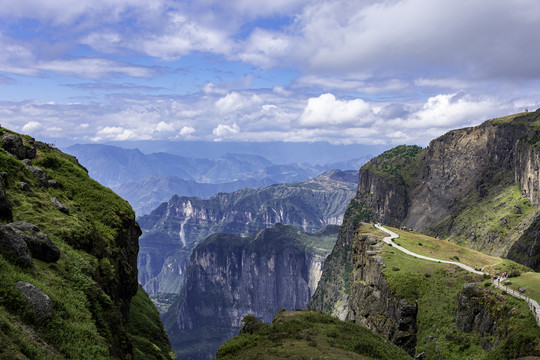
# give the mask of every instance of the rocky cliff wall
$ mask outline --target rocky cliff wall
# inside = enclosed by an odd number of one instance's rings
[[[305,308],[315,290],[321,275],[323,262],[329,250],[321,253],[306,246],[304,237],[313,238],[314,235],[305,234],[301,235],[298,229],[276,223],[275,227],[264,230],[249,238],[242,238],[234,235],[216,234],[211,236],[195,249],[191,257],[185,284],[179,299],[165,316],[166,328],[175,349],[180,358],[212,358],[220,345],[228,338],[237,334],[242,324],[241,319],[248,314],[252,314],[269,324],[280,309],[292,310]],[[192,350],[196,346],[200,346],[198,350]]]
[[[277,223],[290,224],[309,232],[317,231],[327,225],[340,225],[349,202],[356,192],[357,184],[352,182],[350,172],[333,171],[303,183],[275,185],[261,189],[245,189],[229,194],[223,193],[206,200],[196,198],[175,196],[167,203],[163,204],[150,214],[138,219],[144,232],[140,242],[141,247],[138,264],[140,270],[139,281],[149,293],[160,292],[178,293],[182,285],[191,252],[200,242],[212,233],[227,233],[248,236]]]
[[[365,234],[357,234],[353,246],[353,260],[354,266],[350,291],[349,308],[347,319],[367,327],[405,350],[411,355],[415,354],[417,326],[416,321],[418,307],[416,303],[410,303],[405,299],[401,299],[395,296],[389,288],[382,271],[385,266],[383,260],[378,254],[384,243],[377,237]]]

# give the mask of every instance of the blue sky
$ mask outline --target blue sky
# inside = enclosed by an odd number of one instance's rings
[[[452,128],[476,125],[487,119],[540,107],[540,3],[536,0],[368,0],[362,1],[278,0],[259,2],[248,0],[200,0],[196,1],[140,0],[0,0],[0,117],[1,125],[40,138],[63,138],[78,142],[99,142],[133,140],[282,141],[327,141],[337,144],[425,144]]]

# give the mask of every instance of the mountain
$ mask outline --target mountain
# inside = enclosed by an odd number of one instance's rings
[[[401,146],[385,152],[362,167],[359,178],[359,205],[365,206],[370,214],[366,218],[375,219],[391,225],[402,226],[446,239],[498,256],[506,256],[534,269],[540,270],[540,244],[537,240],[540,226],[540,146],[540,110],[533,113],[524,113],[487,121],[480,126],[452,131],[432,141],[427,148]]]
[[[148,214],[137,219],[143,231],[140,241],[140,249],[138,261],[139,269],[139,281],[148,293],[179,293],[182,285],[191,252],[200,242],[213,233],[226,233],[240,235],[249,235],[278,223],[290,224],[301,228],[305,231],[314,232],[329,224],[341,225],[344,212],[357,187],[356,171],[342,171],[334,170],[307,181],[298,183],[275,185],[259,189],[244,189],[231,193],[222,193],[207,199],[175,196]]]
[[[277,224],[248,237],[226,234],[212,234],[194,249],[190,259],[184,286],[177,301],[171,306],[163,318],[175,352],[181,359],[213,359],[218,348],[226,339],[237,334],[243,317],[248,314],[252,314],[268,323],[280,309],[292,310],[305,308],[315,290],[320,277],[323,262],[335,243],[338,227],[334,225],[323,229],[320,233],[310,234],[289,225]]]
[[[0,127],[1,146],[0,157],[0,335],[0,357],[7,359],[144,359],[151,358],[170,359],[174,357],[156,310],[137,281],[137,268],[138,238],[141,233],[133,211],[127,202],[93,180],[75,158],[28,136],[22,136]]]
[[[105,186],[116,187],[128,183],[142,180],[152,175],[173,176],[186,180],[191,180],[203,183],[222,183],[250,179],[263,180],[269,178],[275,183],[301,181],[317,175],[321,172],[321,168],[308,165],[297,165],[293,164],[281,165],[274,164],[261,156],[249,154],[228,153],[213,159],[188,157],[166,153],[158,153],[144,154],[137,149],[126,149],[109,145],[93,144],[78,144],[66,148],[67,152],[77,157],[81,163],[88,169],[90,175]]]
[[[540,355],[540,330],[525,301],[515,299],[506,292],[493,289],[492,278],[506,271],[511,278],[505,283],[539,301],[540,295],[534,290],[540,287],[540,276],[529,267],[538,268],[538,208],[540,111],[490,120],[480,126],[452,131],[432,141],[426,149],[415,146],[398,146],[371,160],[360,169],[358,191],[347,210],[333,251],[326,259],[320,281],[309,307],[367,327],[407,351],[410,355],[428,359],[509,359]],[[396,228],[391,229],[400,235],[399,244],[422,255],[438,259],[462,262],[472,267],[482,268],[487,275],[475,275],[453,265],[414,258],[382,243],[382,233],[364,221],[380,221]],[[519,264],[503,257],[515,259]]]
[[[139,216],[148,214],[162,203],[165,202],[175,195],[180,194],[183,196],[196,197],[206,199],[221,192],[232,192],[244,188],[256,188],[268,186],[274,184],[274,181],[269,178],[263,179],[250,179],[221,183],[201,183],[190,180],[185,180],[175,176],[153,175],[139,181],[131,182],[118,186],[112,188],[115,192],[130,203],[134,210]]]

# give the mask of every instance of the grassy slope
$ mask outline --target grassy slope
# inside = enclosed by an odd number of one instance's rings
[[[391,289],[398,296],[418,302],[418,332],[417,353],[426,351],[426,359],[442,358],[449,359],[477,358],[500,359],[517,356],[516,344],[530,343],[540,352],[540,329],[536,324],[525,302],[506,295],[505,306],[507,310],[512,308],[516,309],[506,326],[510,329],[510,334],[500,345],[490,352],[485,352],[479,344],[481,338],[480,334],[460,332],[455,326],[454,311],[456,300],[465,283],[477,282],[484,286],[489,285],[489,281],[480,276],[469,273],[455,266],[428,261],[414,258],[386,245],[383,249],[383,256],[386,266],[384,274]],[[414,252],[430,257],[453,261],[459,261],[469,265],[495,272],[507,270],[517,270],[523,272],[521,276],[510,279],[518,283],[522,279],[527,283],[529,288],[540,288],[540,279],[527,268],[511,261],[486,255],[452,243],[416,233],[389,228],[401,236],[396,242],[400,245]]]
[[[217,360],[233,359],[237,360],[246,359],[350,359],[411,359],[406,353],[394,345],[384,340],[378,335],[365,328],[349,322],[343,322],[323,313],[308,311],[298,311],[290,312],[282,311],[276,315],[272,325],[260,324],[260,327],[251,334],[245,333],[229,340],[218,350]]]
[[[121,313],[107,293],[118,277],[114,263],[122,256],[122,250],[115,242],[116,237],[124,230],[123,223],[135,217],[128,203],[90,178],[74,158],[55,149],[42,146],[32,164],[42,168],[50,179],[55,179],[61,184],[61,188],[45,187],[26,170],[23,163],[0,151],[0,171],[8,172],[8,182],[4,190],[12,206],[14,221],[26,221],[36,225],[61,249],[61,259],[55,263],[47,263],[34,259],[35,269],[23,269],[12,264],[0,254],[0,333],[1,343],[7,346],[0,346],[0,358],[64,359],[109,359],[115,352],[115,341],[123,341],[127,335],[121,321]],[[54,315],[51,321],[45,322],[37,321],[34,314],[29,310],[23,297],[14,287],[16,281],[28,281],[46,293],[53,301]],[[70,209],[69,215],[58,211],[50,202],[51,197],[55,197]],[[17,185],[22,181],[29,184],[32,192],[25,192]],[[28,137],[23,137],[25,144],[32,140]]]

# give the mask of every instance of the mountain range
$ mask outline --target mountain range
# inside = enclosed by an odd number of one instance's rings
[[[230,192],[245,188],[258,188],[275,184],[306,180],[333,169],[356,170],[371,158],[370,154],[359,156],[351,160],[337,162],[324,165],[311,165],[305,162],[297,163],[276,164],[259,155],[234,153],[229,153],[213,158],[204,158],[188,157],[164,152],[145,154],[137,149],[127,149],[109,145],[93,144],[77,145],[66,148],[67,152],[74,155],[88,170],[91,177],[112,189],[128,201],[139,216],[146,214],[175,195],[207,198],[221,192]]]
[[[244,189],[231,193],[221,193],[208,199],[190,197],[174,196],[168,202],[161,205],[149,214],[138,218],[143,234],[140,240],[140,249],[138,261],[139,273],[139,281],[149,293],[179,293],[181,288],[192,250],[207,237],[215,233],[224,233],[248,236],[277,223],[290,224],[309,232],[316,231],[327,225],[340,225],[348,203],[354,196],[357,186],[357,172],[333,170],[304,182],[274,185],[258,189]]]

